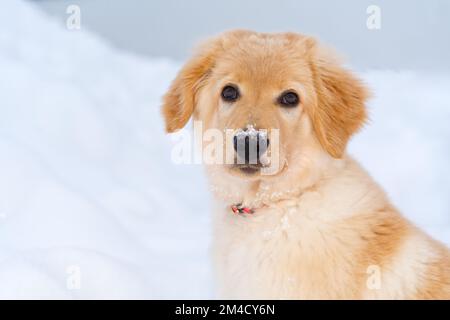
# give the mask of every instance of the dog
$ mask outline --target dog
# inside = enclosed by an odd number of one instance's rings
[[[234,30],[219,35],[205,42],[182,68],[163,98],[162,112],[168,133],[172,133],[184,127],[191,117],[202,123],[202,130],[235,130],[231,145],[236,163],[207,164],[206,170],[214,195],[214,236],[212,249],[219,297],[229,299],[450,299],[450,251],[445,245],[431,238],[403,217],[391,203],[381,188],[357,162],[346,153],[347,142],[365,123],[368,116],[365,104],[370,95],[364,83],[342,65],[335,53],[311,37],[294,33],[261,33],[244,30]],[[278,164],[270,174],[263,174],[268,167],[268,152],[277,153]],[[248,148],[252,141],[258,144],[256,159],[250,159],[249,151],[239,151],[238,143]],[[278,142],[262,132],[278,132]]]

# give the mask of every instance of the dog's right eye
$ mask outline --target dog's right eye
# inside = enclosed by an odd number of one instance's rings
[[[228,85],[224,87],[221,94],[222,99],[227,102],[232,102],[236,101],[239,97],[239,92],[237,88],[233,86],[229,85]]]
[[[299,98],[297,94],[295,92],[287,91],[280,96],[278,100],[281,106],[282,105],[284,107],[293,107],[297,106],[299,102]]]

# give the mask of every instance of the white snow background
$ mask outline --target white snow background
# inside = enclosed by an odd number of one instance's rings
[[[210,241],[209,208],[209,192],[200,166],[175,165],[170,161],[171,139],[165,135],[159,109],[161,97],[180,65],[166,59],[147,59],[119,51],[85,30],[71,32],[24,1],[2,0],[0,14],[0,298],[214,298],[208,251]],[[372,71],[361,74],[376,95],[370,102],[371,123],[351,142],[350,152],[363,163],[406,216],[435,237],[450,245],[450,176],[449,165],[450,143],[450,75],[419,74],[406,71]],[[71,286],[74,274],[79,277],[79,286]]]

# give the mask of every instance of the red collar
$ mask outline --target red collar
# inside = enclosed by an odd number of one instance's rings
[[[241,204],[231,205],[231,209],[234,214],[239,214],[243,215],[248,214],[253,214],[254,212],[254,210],[248,207],[241,206],[243,205]]]

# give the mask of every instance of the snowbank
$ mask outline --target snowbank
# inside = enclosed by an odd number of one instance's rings
[[[148,60],[118,51],[86,31],[69,31],[42,14],[28,3],[14,0],[3,0],[0,20],[0,298],[207,298],[212,296],[211,270],[208,258],[210,232],[206,183],[200,166],[176,166],[170,162],[169,139],[164,135],[159,110],[160,97],[177,70],[178,64],[165,60]],[[443,241],[450,243],[450,224],[449,207],[450,174],[448,168],[450,127],[445,123],[449,120],[450,77],[423,76],[412,73],[369,72],[365,76],[377,95],[371,103],[372,124],[352,142],[351,150],[387,190],[396,204],[412,220]]]
[[[209,261],[207,257],[209,229],[208,200],[202,197],[207,194],[200,166],[187,169],[170,164],[169,140],[164,134],[159,111],[160,97],[179,66],[164,60],[147,61],[114,50],[89,33],[69,31],[44,16],[29,4],[16,0],[3,2],[0,14],[0,96],[0,297],[135,298],[204,297],[210,295]],[[81,289],[67,290],[66,282],[72,274],[72,266],[78,266],[81,274]]]

